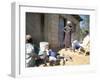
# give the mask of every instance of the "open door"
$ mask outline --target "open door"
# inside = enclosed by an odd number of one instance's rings
[[[59,29],[58,33],[59,37],[59,43],[60,47],[59,45],[60,48],[64,48],[64,37],[65,35],[64,28],[66,24],[66,19],[62,17],[60,17],[59,20]]]

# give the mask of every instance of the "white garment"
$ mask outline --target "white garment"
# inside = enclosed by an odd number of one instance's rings
[[[49,59],[51,62],[52,60],[55,61],[58,59],[54,58],[56,57],[50,56]]]
[[[32,53],[32,52],[34,49],[33,45],[29,43],[26,43],[26,53]]]
[[[90,38],[88,34],[83,40],[82,44],[81,45],[83,48],[86,47],[90,40]]]
[[[34,50],[34,46],[32,44],[28,43],[26,43],[26,63],[30,63],[28,62],[30,61],[32,57],[30,55]]]

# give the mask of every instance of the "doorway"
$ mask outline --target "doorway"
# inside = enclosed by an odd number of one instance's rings
[[[59,18],[59,29],[58,33],[59,39],[59,46],[60,48],[64,48],[64,37],[65,35],[64,28],[66,25],[66,20],[67,22],[66,18],[60,17]]]

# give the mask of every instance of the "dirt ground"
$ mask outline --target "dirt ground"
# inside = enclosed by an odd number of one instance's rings
[[[66,49],[61,49],[58,53],[62,56],[69,56],[73,59],[72,60],[71,62],[70,60],[65,62],[65,65],[76,65],[89,64],[90,62],[90,55],[87,55],[87,57],[84,53],[80,53],[76,52],[78,51],[74,52],[69,49],[65,50]]]
[[[72,59],[73,60],[69,60],[65,61],[65,65],[83,65],[91,63],[90,62],[90,55],[87,55],[87,57],[84,53],[80,54],[80,53],[76,51],[77,52],[73,52],[73,51],[69,49],[65,50],[66,49],[62,49],[57,52],[61,55],[60,56],[68,57],[66,58],[71,57]],[[61,64],[57,66],[63,66],[63,60],[61,60],[60,63]],[[48,62],[46,67],[49,67],[50,66]],[[42,65],[44,64],[40,65],[40,67],[45,67]]]

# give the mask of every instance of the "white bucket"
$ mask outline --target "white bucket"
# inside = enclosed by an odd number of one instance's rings
[[[40,50],[43,51],[45,50],[48,45],[49,48],[49,43],[47,42],[40,42]]]

